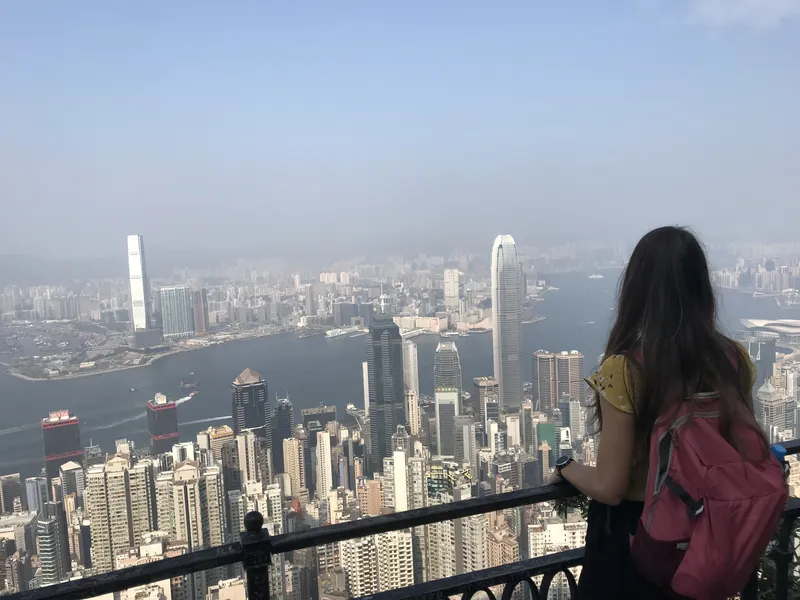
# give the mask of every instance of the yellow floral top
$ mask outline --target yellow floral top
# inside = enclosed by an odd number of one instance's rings
[[[598,393],[614,407],[626,413],[632,414],[634,410],[634,401],[626,357],[622,355],[612,355],[605,359],[597,371],[585,380],[592,390]],[[634,464],[631,475],[631,484],[626,496],[628,499],[639,500],[643,499],[646,487],[647,473],[647,462],[641,465]],[[749,357],[748,353],[742,346],[736,343],[750,371],[751,377],[751,387],[756,383],[756,369]]]

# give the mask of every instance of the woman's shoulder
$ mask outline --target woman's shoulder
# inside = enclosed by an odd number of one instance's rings
[[[754,385],[757,379],[757,369],[750,356],[749,352],[740,342],[732,340],[736,349],[739,353],[742,366],[747,368],[749,370],[751,377],[751,387]]]
[[[585,379],[590,388],[599,394],[615,407],[625,412],[633,412],[633,406],[629,383],[629,367],[631,360],[623,354],[616,354],[606,357],[596,371],[590,376]]]

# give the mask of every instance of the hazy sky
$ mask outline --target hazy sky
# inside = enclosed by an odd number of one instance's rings
[[[145,234],[149,250],[230,249],[274,255],[290,252],[286,244],[300,244],[326,256],[380,247],[424,250],[453,245],[490,250],[495,234],[508,232],[521,241],[629,239],[656,223],[677,222],[694,226],[707,236],[756,238],[797,237],[797,208],[800,204],[800,0],[784,0],[409,1],[262,2],[140,1],[132,2],[4,0],[0,5],[0,253],[92,257],[125,252],[125,233]]]

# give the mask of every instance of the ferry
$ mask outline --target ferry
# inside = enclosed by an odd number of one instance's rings
[[[442,331],[444,332],[440,332],[440,336],[444,338],[457,337],[459,336],[459,333],[455,331]]]
[[[602,279],[605,277],[601,274],[593,274],[589,276],[589,279]]]
[[[415,329],[413,330],[409,330],[401,331],[401,337],[404,339],[408,339],[422,335],[426,333],[424,329]]]
[[[349,327],[347,328],[343,328],[330,330],[326,332],[326,338],[334,338],[360,331],[358,327]]]

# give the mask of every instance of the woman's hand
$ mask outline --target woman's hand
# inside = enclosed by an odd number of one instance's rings
[[[545,484],[558,484],[565,483],[565,481],[555,470],[546,478]]]

